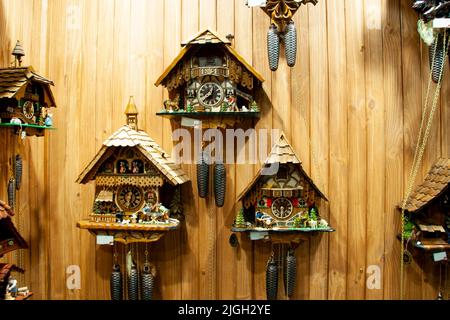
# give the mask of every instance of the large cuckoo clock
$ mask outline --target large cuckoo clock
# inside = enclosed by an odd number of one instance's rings
[[[15,63],[14,67],[4,68],[0,68],[0,126],[5,127],[14,127],[19,128],[28,135],[33,135],[40,136],[44,135],[44,129],[52,128],[53,124],[52,116],[50,110],[56,106],[55,100],[51,88],[53,82],[37,74],[31,66],[25,67],[21,67],[22,57],[25,55],[19,41],[14,49]]]
[[[259,117],[259,106],[255,99],[256,91],[260,88],[264,80],[261,75],[234,50],[230,40],[221,38],[209,30],[201,32],[182,44],[183,48],[180,53],[154,84],[157,86],[162,85],[169,91],[169,99],[165,101],[164,108],[158,115],[175,117],[176,116],[210,116],[214,115],[229,116]]]
[[[126,110],[127,124],[122,127],[104,142],[101,149],[79,177],[78,182],[84,184],[95,179],[96,189],[92,212],[87,220],[79,221],[78,226],[83,229],[87,229],[97,235],[102,234],[114,234],[114,241],[126,243],[133,242],[150,242],[158,240],[165,231],[177,229],[180,221],[176,217],[182,214],[181,209],[179,186],[190,180],[180,167],[143,131],[138,129],[137,109],[131,98]]]

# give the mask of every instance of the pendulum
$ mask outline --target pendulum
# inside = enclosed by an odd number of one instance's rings
[[[145,253],[145,262],[143,267],[143,271],[141,275],[141,296],[142,300],[149,301],[153,299],[153,292],[155,280],[155,272],[152,272],[152,266],[148,261],[148,250],[146,250]]]
[[[138,271],[135,263],[132,258],[131,251],[130,251],[127,256],[127,262],[128,284],[128,300],[138,300],[139,291],[138,290],[138,282],[139,278],[138,275]]]
[[[8,185],[8,203],[10,207],[14,210],[16,202],[16,182],[14,178],[12,176],[9,180]]]
[[[15,174],[16,186],[16,190],[19,190],[21,186],[22,176],[23,167],[22,158],[18,153],[15,158]]]
[[[280,53],[280,39],[278,34],[278,30],[275,24],[271,24],[268,31],[267,36],[267,46],[268,54],[269,66],[272,71],[276,71],[278,69]]]
[[[214,186],[215,202],[217,207],[223,207],[224,205],[226,189],[226,170],[225,166],[222,162],[218,162],[215,164],[214,173]]]
[[[268,261],[267,265],[266,274],[266,288],[267,300],[276,300],[277,298],[278,284],[278,265],[274,258],[274,254],[272,254],[272,255]]]
[[[209,167],[205,153],[202,151],[199,161],[197,165],[197,179],[198,193],[201,198],[206,198],[208,194],[209,184]]]
[[[287,25],[284,37],[285,45],[285,53],[288,66],[291,67],[295,66],[296,61],[297,49],[297,32],[294,21],[290,21]]]
[[[293,249],[289,249],[286,258],[285,268],[284,273],[284,277],[285,291],[287,296],[290,297],[293,295],[295,289],[296,281],[296,271],[297,265],[296,267],[297,262],[294,253]]]

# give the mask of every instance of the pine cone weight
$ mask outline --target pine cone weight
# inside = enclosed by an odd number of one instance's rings
[[[111,300],[116,301],[124,300],[123,299],[123,286],[121,270],[119,265],[115,265],[111,274],[110,280],[110,284]]]
[[[267,300],[276,300],[277,298],[278,284],[278,266],[275,260],[271,257],[269,261],[268,262],[266,272],[266,288]]]
[[[296,62],[297,50],[297,32],[295,24],[293,21],[290,21],[286,27],[285,35],[284,39],[285,43],[285,52],[287,63],[289,67],[294,67]]]
[[[138,282],[139,280],[138,275],[138,271],[136,267],[137,266],[132,266],[132,267],[128,276],[128,300],[138,300],[139,298]]]
[[[280,41],[277,28],[274,24],[271,24],[268,31],[267,38],[267,44],[268,56],[269,66],[272,71],[276,71],[278,69],[280,53]]]
[[[197,165],[197,181],[198,191],[199,197],[204,198],[206,198],[208,194],[209,184],[209,166],[205,157],[204,153],[202,151],[201,157],[198,164]]]
[[[143,270],[141,277],[141,294],[142,300],[149,301],[153,299],[153,292],[155,281],[155,279],[152,273],[151,274],[151,269],[149,264],[145,264]]]
[[[15,208],[16,200],[16,183],[14,178],[10,178],[7,189],[8,191],[8,202],[9,206],[13,209]]]
[[[224,164],[222,163],[217,163],[215,164],[214,181],[214,188],[215,200],[216,206],[220,208],[224,206],[226,190],[226,169]]]
[[[15,174],[16,186],[16,190],[20,190],[22,178],[23,168],[23,164],[22,157],[18,154],[15,159]]]
[[[294,294],[296,282],[297,261],[293,251],[289,250],[287,254],[286,259],[284,274],[284,282],[286,295],[290,297]]]

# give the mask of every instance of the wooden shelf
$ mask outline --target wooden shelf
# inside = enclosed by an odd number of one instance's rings
[[[155,242],[161,239],[167,232],[177,230],[179,227],[180,223],[174,223],[161,225],[153,224],[128,224],[124,225],[119,223],[95,222],[88,220],[82,220],[77,222],[77,228],[88,230],[95,235],[105,235],[114,237],[114,241],[126,244],[135,243],[146,243]]]
[[[298,244],[303,241],[307,240],[308,237],[316,235],[320,233],[328,233],[335,232],[335,229],[331,228],[318,228],[314,229],[308,228],[298,228],[294,229],[280,228],[271,229],[257,228],[242,228],[232,227],[231,231],[238,233],[247,233],[252,241],[256,241],[261,240],[265,241],[269,241],[273,243],[294,243]],[[252,234],[261,235],[254,238],[251,237]]]
[[[28,136],[43,136],[45,130],[56,130],[56,128],[52,127],[36,125],[28,124],[24,124],[4,123],[0,123],[0,127],[11,128],[15,129],[17,134],[18,132],[19,134],[19,130],[22,129],[26,132]]]
[[[431,243],[425,242],[427,243],[420,242],[420,244],[416,241],[412,243],[415,245],[413,246],[424,251],[428,251],[430,252],[437,251],[450,250],[450,244],[446,243],[445,244],[443,240],[443,243]]]

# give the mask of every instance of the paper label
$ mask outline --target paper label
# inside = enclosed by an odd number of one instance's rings
[[[201,120],[184,117],[182,117],[181,124],[181,126],[186,127],[193,127],[191,128],[201,127]]]
[[[113,236],[103,235],[97,235],[96,240],[97,245],[114,245],[114,238]]]
[[[266,0],[247,0],[247,6],[250,7],[265,7],[266,5]]]
[[[441,252],[438,252],[433,254],[433,258],[435,262],[444,261],[448,260],[447,259],[447,255],[445,251]]]
[[[267,232],[250,232],[250,239],[254,241],[256,240],[260,240],[264,239],[269,236],[269,233]]]

